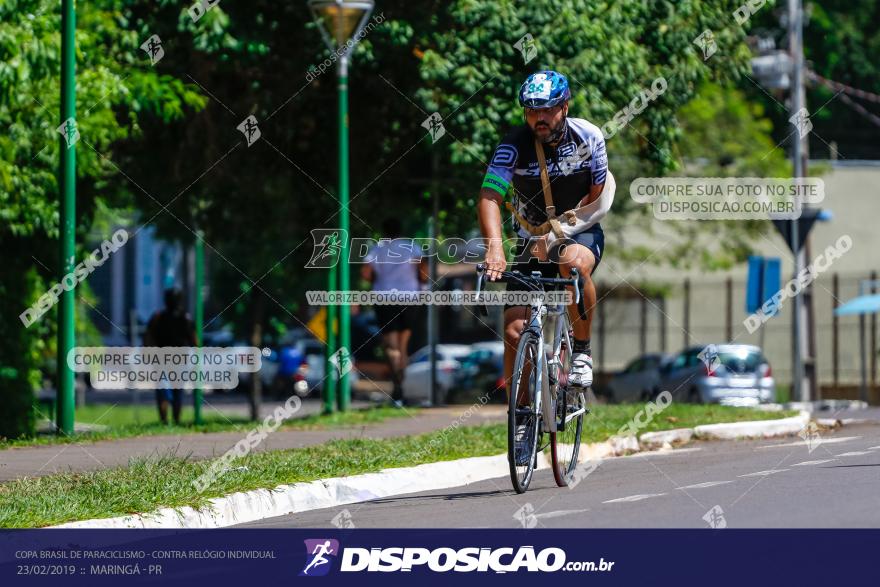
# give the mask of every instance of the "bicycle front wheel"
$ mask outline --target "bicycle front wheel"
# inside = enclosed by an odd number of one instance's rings
[[[578,389],[570,389],[568,385],[568,375],[571,363],[573,336],[566,317],[566,326],[562,331],[562,338],[560,342],[559,361],[556,372],[555,385],[551,390],[555,401],[556,426],[557,431],[550,434],[551,457],[554,476],[557,485],[561,487],[568,486],[573,478],[577,464],[584,416],[586,412],[586,400],[583,393]]]
[[[540,393],[537,387],[537,377],[539,365],[539,350],[538,338],[534,333],[527,331],[521,335],[518,347],[510,386],[508,420],[508,457],[512,484],[518,494],[526,491],[532,478],[536,462],[540,409]]]

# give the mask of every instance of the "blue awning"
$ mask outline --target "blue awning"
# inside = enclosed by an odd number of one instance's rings
[[[868,314],[880,312],[880,293],[873,295],[865,295],[859,296],[848,301],[834,310],[834,314],[839,316],[844,315],[853,315]]]

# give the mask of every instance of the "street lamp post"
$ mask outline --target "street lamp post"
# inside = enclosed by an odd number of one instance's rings
[[[374,7],[373,0],[354,1],[348,0],[309,0],[309,7],[327,45],[338,58],[337,76],[338,80],[339,172],[339,192],[341,244],[339,262],[330,271],[328,279],[328,289],[335,289],[338,274],[338,288],[343,291],[350,290],[349,251],[349,162],[348,139],[348,71],[350,56],[356,43],[354,39],[363,29]],[[340,411],[348,410],[350,402],[350,381],[347,373],[349,368],[342,368],[350,359],[351,346],[350,335],[350,308],[346,303],[339,306],[339,338],[333,336],[334,312],[332,307],[328,308],[327,340],[328,344],[325,384],[325,389],[332,389],[334,384],[331,373],[339,367],[338,389],[336,388],[337,404]],[[333,397],[330,392],[325,394],[325,409],[332,409],[332,404],[326,400]],[[336,353],[336,361],[329,359]]]
[[[60,189],[60,281],[74,270],[75,240],[75,145],[76,141],[75,52],[75,0],[62,0],[61,50],[61,110],[60,167],[59,171]],[[74,431],[74,374],[67,362],[67,355],[75,346],[74,329],[74,290],[65,288],[60,297],[57,333],[57,405],[56,426],[59,434],[72,435]]]

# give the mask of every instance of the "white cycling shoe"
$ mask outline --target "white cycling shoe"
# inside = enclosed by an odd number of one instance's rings
[[[568,379],[570,386],[575,387],[587,388],[591,386],[593,381],[593,362],[591,356],[585,353],[574,353],[572,357],[572,361]]]

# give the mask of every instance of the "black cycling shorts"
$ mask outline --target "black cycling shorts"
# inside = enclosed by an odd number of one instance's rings
[[[514,264],[509,270],[518,271],[525,275],[530,275],[534,271],[539,271],[543,277],[559,277],[558,264],[559,255],[566,246],[565,242],[553,248],[550,253],[550,260],[543,262],[531,255],[529,251],[532,239],[518,238],[515,250]],[[584,246],[592,252],[595,262],[591,274],[595,271],[599,264],[604,250],[604,233],[599,223],[584,231],[566,240]],[[515,283],[506,283],[506,291],[526,291],[528,288],[521,284]],[[505,310],[513,306],[505,304]]]

